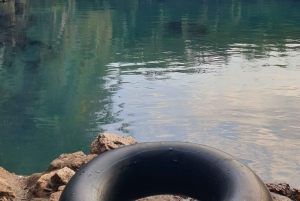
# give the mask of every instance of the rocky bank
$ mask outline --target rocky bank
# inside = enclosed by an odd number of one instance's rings
[[[92,142],[89,156],[80,151],[68,154],[62,154],[56,159],[52,161],[47,169],[42,173],[37,173],[24,177],[9,172],[0,167],[0,201],[58,201],[61,194],[66,184],[79,168],[103,152],[123,146],[135,144],[138,143],[131,137],[127,137],[119,136],[114,133],[102,133]],[[300,189],[291,188],[287,183],[270,183],[266,184],[270,191],[275,201],[300,201]],[[196,200],[186,197],[167,195],[160,195],[140,199],[137,201],[194,201]]]

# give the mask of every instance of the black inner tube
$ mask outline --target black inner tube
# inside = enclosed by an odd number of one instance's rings
[[[153,195],[170,194],[187,196],[204,201],[239,201],[243,200],[254,201],[271,201],[272,197],[264,184],[255,173],[254,173],[245,165],[233,157],[225,153],[209,147],[197,144],[177,142],[155,142],[153,143],[141,143],[136,145],[124,147],[104,153],[82,167],[73,177],[68,183],[61,196],[60,201],[97,201],[101,200],[110,201],[122,201],[133,200]]]

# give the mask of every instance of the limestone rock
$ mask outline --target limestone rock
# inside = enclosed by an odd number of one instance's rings
[[[6,180],[0,177],[0,201],[13,201],[17,198],[16,197],[15,193],[11,191],[11,187],[8,184]]]
[[[98,135],[91,145],[90,152],[92,154],[100,154],[106,151],[124,146],[129,145],[135,144],[137,143],[135,139],[134,139],[130,136],[120,136],[114,133],[103,133],[99,135]]]
[[[49,201],[59,201],[59,199],[62,193],[62,191],[57,191],[59,192],[52,193],[49,199]]]
[[[51,194],[52,193],[58,190],[59,186],[61,186],[67,184],[70,179],[75,173],[74,171],[67,167],[63,167],[65,168],[47,173],[41,176],[36,183],[33,190],[33,195],[38,198],[46,198],[50,196]]]
[[[64,167],[64,168],[57,171],[51,178],[51,185],[53,190],[56,191],[57,191],[60,186],[65,185],[66,185],[71,178],[75,173],[74,171],[67,167]]]
[[[86,156],[82,151],[78,151],[80,152],[77,152],[69,154],[62,154],[56,159],[52,161],[46,171],[47,172],[54,171],[52,170],[57,170],[62,168],[67,167],[75,171],[77,171],[80,167],[88,162],[97,156],[97,155],[94,154]]]

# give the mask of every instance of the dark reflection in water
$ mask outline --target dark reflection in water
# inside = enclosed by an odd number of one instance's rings
[[[207,34],[207,28],[205,25],[201,25],[194,23],[188,23],[182,24],[182,22],[181,21],[177,22],[170,22],[163,24],[163,27],[161,27],[167,31],[167,34],[177,34],[182,35],[183,33],[183,31],[185,31],[192,36],[199,36]]]
[[[226,1],[165,1],[113,0],[88,1],[74,0],[65,1],[11,0],[0,5],[0,165],[21,175],[45,170],[50,161],[62,153],[82,150],[88,153],[89,145],[98,133],[105,130],[135,137],[139,142],[161,140],[180,140],[206,144],[225,151],[239,158],[250,166],[266,181],[286,181],[299,186],[300,166],[299,162],[300,100],[300,67],[299,63],[300,1],[248,1],[244,0]]]

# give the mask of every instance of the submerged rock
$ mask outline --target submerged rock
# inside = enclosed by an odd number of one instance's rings
[[[130,136],[120,136],[114,133],[103,133],[99,135],[98,135],[91,145],[90,152],[92,154],[100,154],[106,151],[124,146],[128,145],[132,145],[137,143],[135,139]]]

